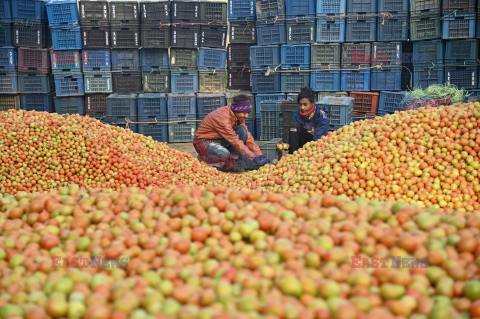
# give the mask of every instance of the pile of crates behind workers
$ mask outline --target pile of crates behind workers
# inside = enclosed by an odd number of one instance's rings
[[[303,86],[309,86],[318,93],[317,101],[328,112],[333,102],[338,103],[335,112],[329,114],[331,131],[354,121],[392,113],[398,109],[405,95],[405,90],[413,88],[425,88],[432,83],[453,84],[460,88],[471,90],[471,94],[478,94],[478,33],[475,39],[475,24],[477,5],[475,0],[458,1],[454,0],[402,0],[256,0],[258,46],[251,46],[252,91],[255,95],[257,114],[257,135],[260,140],[285,137],[281,135],[282,129],[273,129],[272,123],[284,122],[283,127],[288,124],[281,109],[282,103],[277,103],[275,107],[268,101],[278,101],[294,98]],[[321,100],[326,96],[336,95],[334,99]],[[254,0],[229,0],[234,3]],[[477,23],[477,33],[480,32],[480,25]]]
[[[18,108],[83,114],[151,136],[160,141],[177,142],[190,142],[199,123],[207,114],[220,106],[230,103],[234,95],[242,93],[251,97],[254,108],[246,123],[255,138],[263,140],[282,137],[283,127],[289,126],[289,117],[279,105],[262,107],[262,102],[294,99],[303,86],[310,86],[318,93],[317,100],[328,111],[332,130],[356,120],[394,112],[408,89],[438,83],[454,84],[478,94],[478,39],[480,29],[477,0],[288,0],[177,1],[0,0],[0,109]],[[335,99],[321,101],[323,97],[337,95]],[[336,100],[338,112],[330,108]]]

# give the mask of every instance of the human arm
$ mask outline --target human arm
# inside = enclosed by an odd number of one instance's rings
[[[319,115],[315,120],[314,124],[315,130],[313,138],[313,141],[317,141],[319,139],[323,136],[327,135],[329,130],[329,121],[327,116],[324,112],[319,109],[318,108],[319,113],[317,114]]]

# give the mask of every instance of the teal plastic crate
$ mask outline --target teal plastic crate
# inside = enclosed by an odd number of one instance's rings
[[[333,131],[337,130],[346,125],[349,125],[353,120],[353,104],[354,100],[350,97],[343,97],[325,96],[319,101],[318,105],[327,113],[329,120],[329,130]]]

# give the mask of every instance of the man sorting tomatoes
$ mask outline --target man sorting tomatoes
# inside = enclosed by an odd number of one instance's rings
[[[231,105],[221,107],[207,115],[203,120],[197,130],[194,139],[193,144],[201,160],[214,165],[225,171],[243,172],[246,166],[257,168],[271,163],[262,153],[248,129],[244,121],[252,110],[251,100],[245,95],[239,95],[234,97]]]
[[[293,116],[289,134],[289,154],[292,154],[307,143],[312,141],[316,141],[323,136],[328,134],[329,128],[329,123],[328,118],[324,111],[319,107],[315,105],[315,94],[311,88],[306,87],[302,89],[297,98],[299,106],[299,110],[296,111]]]

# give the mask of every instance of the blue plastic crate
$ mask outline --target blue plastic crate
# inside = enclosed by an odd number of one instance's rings
[[[375,70],[375,69],[371,71],[371,91],[392,90],[401,90],[401,78],[402,80],[401,71],[401,67],[397,68],[391,68],[389,69],[385,68],[382,70]]]
[[[198,116],[204,117],[217,109],[226,105],[226,99],[225,95],[221,94],[210,94],[198,93],[196,102],[197,108],[197,112]]]
[[[401,102],[405,98],[406,92],[397,92],[385,91],[381,91],[380,94],[378,113],[379,116],[383,116],[387,114],[392,114],[396,111],[402,111]]]
[[[0,46],[9,46],[13,45],[13,31],[12,24],[10,23],[0,23]]]
[[[269,140],[277,138],[281,138],[283,134],[283,127],[280,123],[281,115],[281,103],[277,101],[262,101],[260,104],[260,115],[259,119],[261,124],[260,136],[259,140]]]
[[[54,99],[55,113],[62,114],[77,114],[84,115],[85,111],[82,97],[55,97]]]
[[[52,51],[50,52],[52,71],[54,73],[70,71],[73,72],[81,72],[81,56],[80,51],[76,50],[70,50],[68,51]]]
[[[389,43],[381,42],[376,42],[372,44],[371,51],[371,62],[372,66],[376,65],[380,65],[383,67],[401,67],[402,59],[402,42],[387,42]]]
[[[357,70],[345,71],[341,70],[341,91],[370,91],[370,70]]]
[[[281,75],[281,91],[284,93],[296,92],[300,92],[302,88],[310,86],[310,72],[303,72],[293,71],[291,72],[283,72]]]
[[[256,132],[256,120],[252,118],[246,118],[245,121],[245,123],[249,132],[250,132],[254,139],[258,138],[257,137]]]
[[[316,16],[318,17],[322,17],[328,15],[330,15],[345,14],[346,10],[346,0],[317,0],[316,5]]]
[[[147,72],[151,71],[155,71],[168,70],[169,68],[169,62],[168,49],[140,49],[141,65],[141,70]]]
[[[169,119],[196,119],[196,98],[195,94],[189,93],[191,94],[169,94],[167,98],[167,112]]]
[[[348,125],[353,122],[353,104],[354,100],[350,97],[346,97],[324,96],[317,104],[327,113],[329,121],[329,130],[333,131],[337,130],[346,125]]]
[[[194,138],[197,127],[197,123],[195,121],[177,122],[172,123],[169,117],[168,132],[168,143],[181,143],[192,142]]]
[[[228,0],[228,17],[229,21],[256,21],[256,11],[255,0]]]
[[[316,13],[316,1],[314,0],[285,0],[286,4],[286,14],[287,18],[294,18],[303,16],[306,17],[314,17]]]
[[[20,93],[25,94],[44,94],[51,93],[53,88],[51,84],[51,75],[38,74],[18,73],[18,79],[19,89]]]
[[[270,18],[274,18],[276,17],[281,18],[285,18],[285,0],[256,0],[255,3],[256,7],[257,19],[258,21]]]
[[[263,101],[278,101],[285,100],[286,98],[286,94],[282,93],[277,93],[273,94],[257,94],[255,97],[255,107],[256,117],[259,118],[260,114],[260,103]]]
[[[478,68],[476,64],[469,66],[445,66],[445,85],[455,85],[459,89],[474,89],[478,87]]]
[[[198,92],[198,71],[171,71],[171,93],[193,93]]]
[[[393,18],[387,18],[377,17],[377,41],[407,41],[409,36],[409,18],[408,11],[404,11],[406,12],[393,13]]]
[[[354,13],[366,13],[373,14],[377,13],[377,0],[348,0],[346,10],[347,14]]]
[[[152,118],[150,119],[156,118],[167,117],[168,113],[167,108],[167,95],[160,93],[147,93],[138,95],[137,101],[138,105],[138,117],[143,119],[148,118]]]
[[[252,70],[260,69],[264,69],[268,67],[274,68],[280,65],[280,46],[276,45],[270,45],[266,46],[254,46],[250,47],[250,65]]]
[[[18,78],[17,73],[13,72],[0,72],[0,94],[14,94],[19,93],[18,80]]]
[[[83,72],[111,72],[111,55],[109,50],[82,50],[82,66]]]
[[[301,44],[299,45],[281,45],[281,69],[310,69],[310,44]]]
[[[140,124],[142,123],[138,124],[138,133],[143,135],[152,137],[155,141],[160,142],[168,142],[168,124],[163,124],[157,123],[153,124]],[[157,119],[157,121],[166,123],[167,119],[166,117],[163,119]],[[143,121],[139,119],[139,123]]]
[[[51,27],[55,27],[76,26],[79,24],[79,17],[77,4],[77,0],[51,0],[46,3],[46,7],[48,20]]]
[[[23,93],[20,97],[21,105],[21,109],[28,111],[34,110],[40,112],[49,112],[49,113],[54,111],[53,102],[53,94],[30,94],[24,95]]]
[[[252,71],[251,75],[252,77],[252,93],[281,93],[281,78],[280,73],[275,73],[269,76],[265,76],[265,71]]]
[[[11,2],[10,0],[0,0],[0,19],[3,21],[7,22],[11,22],[12,21]]]
[[[469,14],[451,14],[442,16],[443,26],[442,39],[450,39],[475,38],[475,31],[476,16],[474,12]]]
[[[317,22],[316,39],[318,43],[332,42],[336,42],[340,43],[344,42],[345,38],[345,18],[325,17],[317,18]]]
[[[409,10],[409,0],[378,0],[378,12],[380,13],[384,13],[388,12],[392,13],[405,12]]]
[[[412,61],[414,64],[442,64],[444,59],[444,46],[442,40],[433,40],[429,41],[422,41],[413,43],[413,52]]]
[[[12,18],[13,22],[36,24],[43,23],[47,18],[45,7],[45,2],[41,0],[12,0]]]
[[[15,71],[17,66],[17,52],[15,48],[13,47],[0,47],[0,71]]]
[[[292,21],[287,21],[286,26],[287,40],[287,44],[301,44],[314,43],[316,39],[315,40],[316,18],[302,17]]]
[[[140,59],[139,50],[132,50],[126,49],[128,50],[111,50],[111,57],[112,71],[140,71]]]
[[[199,49],[198,66],[198,70],[224,70],[226,66],[226,59],[227,55],[225,49],[209,48],[202,47]]]
[[[52,50],[78,50],[82,49],[82,42],[80,28],[76,27],[68,28],[51,28],[52,38]]]
[[[110,72],[96,73],[92,72],[84,73],[84,79],[85,93],[112,93],[112,75]]]
[[[423,66],[414,66],[413,75],[413,82],[414,88],[420,88],[424,89],[433,84],[442,84],[445,82],[444,75],[444,66],[442,65],[435,66],[429,65]]]
[[[376,40],[376,17],[361,17],[357,18],[346,18],[346,40],[344,41],[351,42],[372,42]]]
[[[82,95],[85,93],[84,88],[83,76],[82,73],[71,73],[67,72],[65,73],[54,74],[55,87],[57,96],[73,96]]]
[[[478,58],[478,39],[464,39],[462,40],[457,40],[445,41],[445,64],[462,64],[467,61],[475,62]]]
[[[137,120],[137,114],[138,110],[137,105],[137,94],[128,94],[124,95],[115,93],[108,96],[106,100],[107,110],[106,114],[108,123],[125,123],[127,119],[135,123]]]
[[[257,43],[260,45],[271,45],[286,44],[286,23],[283,21],[279,21],[273,22],[273,20],[268,22],[257,22]]]
[[[341,88],[340,81],[341,76],[340,74],[340,70],[335,70],[331,71],[327,70],[312,70],[311,74],[310,83],[310,87],[315,91],[340,91],[340,86]]]

